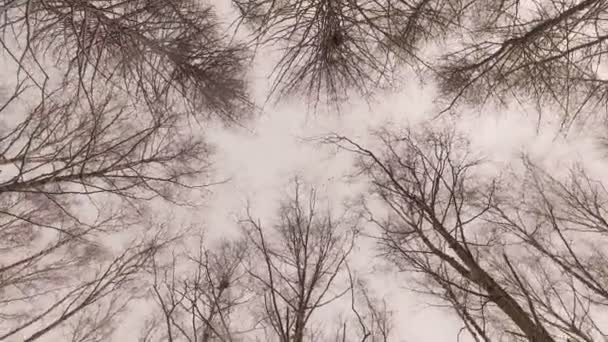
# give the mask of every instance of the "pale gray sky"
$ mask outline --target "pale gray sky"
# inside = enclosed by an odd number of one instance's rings
[[[381,95],[370,107],[356,99],[350,101],[340,115],[310,114],[302,103],[291,100],[282,101],[277,106],[267,106],[259,119],[249,126],[251,132],[241,129],[215,129],[210,132],[210,140],[219,146],[216,157],[219,174],[232,177],[230,182],[215,188],[209,202],[209,216],[203,217],[213,235],[222,235],[227,226],[235,228],[234,214],[242,211],[246,197],[252,202],[257,216],[272,215],[279,191],[284,191],[289,177],[298,172],[314,184],[320,185],[338,203],[344,198],[366,190],[363,185],[345,184],[344,175],[351,171],[351,157],[343,152],[336,156],[303,139],[334,132],[352,137],[364,143],[370,140],[369,131],[388,122],[394,128],[421,124],[442,125],[442,120],[431,121],[438,110],[433,101],[435,93],[432,86],[423,86],[412,80],[393,93]],[[486,108],[481,112],[462,113],[462,117],[455,119],[446,118],[471,140],[473,152],[489,159],[488,172],[496,174],[507,167],[516,167],[518,158],[522,152],[530,153],[531,157],[547,166],[564,165],[579,160],[592,163],[598,159],[592,136],[573,131],[566,140],[557,134],[557,125],[546,121],[541,132],[537,131],[538,120],[533,111],[514,106],[510,108]],[[407,279],[402,275],[391,273],[376,276],[373,282],[377,290],[386,292],[389,302],[398,313],[394,321],[400,341],[454,341],[461,324],[449,310],[433,308],[427,304],[433,301],[400,287]],[[367,243],[365,256],[361,255],[363,265],[374,252],[373,247]],[[254,89],[264,88],[264,79],[253,84]]]
[[[282,192],[286,189],[289,178],[298,173],[311,183],[316,185],[338,205],[342,200],[366,190],[364,184],[347,184],[344,176],[351,171],[352,157],[344,153],[334,154],[304,139],[333,132],[348,136],[364,143],[371,142],[368,131],[388,123],[394,128],[426,123],[439,125],[447,119],[471,140],[473,151],[491,160],[487,171],[496,173],[510,166],[516,167],[518,154],[526,151],[536,160],[558,172],[573,161],[581,161],[590,167],[595,177],[608,179],[601,153],[597,150],[594,136],[601,127],[589,123],[583,128],[572,129],[567,138],[558,136],[556,123],[543,122],[541,132],[537,131],[538,124],[535,109],[526,109],[514,103],[511,107],[498,109],[490,107],[468,113],[464,110],[458,119],[445,118],[440,121],[430,122],[439,109],[433,103],[435,92],[432,84],[421,86],[415,79],[404,72],[401,88],[389,93],[379,93],[370,105],[355,96],[347,102],[340,113],[309,113],[303,100],[284,98],[276,104],[267,104],[259,116],[244,128],[213,126],[204,133],[217,148],[215,158],[216,178],[230,177],[230,182],[213,187],[205,200],[205,209],[184,210],[192,221],[205,229],[209,238],[223,237],[237,231],[235,216],[242,213],[247,199],[251,202],[256,216],[263,218],[272,215]],[[390,273],[377,276],[371,281],[377,291],[384,292],[393,309],[399,311],[394,318],[394,327],[398,331],[399,341],[454,341],[461,324],[451,312],[427,306],[430,300],[400,287],[407,280],[402,274]],[[251,77],[251,88],[257,103],[262,104],[267,93],[268,83],[267,77],[271,66],[269,54],[259,58]],[[131,341],[140,332],[129,318],[116,334],[118,341]],[[360,266],[368,264],[367,260],[374,253],[372,244],[362,244],[363,251],[359,255]],[[132,307],[134,312],[146,311],[147,306]]]

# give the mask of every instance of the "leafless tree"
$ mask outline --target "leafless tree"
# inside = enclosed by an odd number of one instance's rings
[[[210,148],[191,128],[182,113],[215,114],[228,121],[237,120],[249,106],[244,79],[245,46],[229,40],[211,6],[188,1],[69,1],[8,0],[0,2],[0,51],[8,71],[15,65],[14,75],[3,75],[0,96],[0,257],[0,340],[20,339],[61,338],[77,341],[99,341],[109,339],[113,335],[116,320],[146,285],[146,273],[159,250],[173,241],[179,227],[160,225],[149,214],[148,206],[163,201],[170,204],[190,204],[188,190],[204,188],[209,166]],[[151,227],[160,230],[150,236]]]
[[[111,95],[100,99],[92,109],[76,101],[56,102],[46,101],[40,104],[12,127],[6,127],[0,141],[2,145],[2,170],[6,178],[0,185],[0,192],[7,194],[34,194],[45,193],[57,197],[69,194],[90,195],[103,192],[113,193],[135,198],[143,196],[134,194],[131,190],[146,189],[146,198],[165,195],[159,185],[166,183],[185,185],[188,180],[204,171],[204,157],[209,153],[206,144],[188,135],[182,142],[174,136],[180,129],[178,120],[175,116],[168,114],[153,117],[149,114],[139,112],[130,106],[112,100]],[[203,159],[202,165],[188,162]]]
[[[338,325],[334,340],[337,342],[356,341],[365,342],[386,342],[391,341],[392,319],[392,313],[385,299],[379,299],[372,296],[369,286],[363,279],[355,279],[349,267],[350,299],[350,304],[351,318],[343,317],[341,324]],[[345,313],[340,312],[341,316]]]
[[[346,275],[346,260],[353,247],[356,227],[345,219],[332,217],[330,213],[318,212],[316,192],[312,187],[308,194],[303,194],[301,182],[297,178],[294,182],[294,197],[282,203],[280,207],[277,221],[270,230],[264,229],[261,222],[255,219],[248,210],[247,218],[241,222],[255,252],[249,272],[263,301],[261,310],[263,321],[271,331],[271,335],[278,341],[286,342],[312,340],[320,333],[316,327],[310,324],[313,314],[348,293],[351,287],[340,278]]]
[[[574,341],[595,341],[608,336],[599,321],[598,314],[608,306],[608,284],[605,247],[606,235],[605,207],[608,193],[602,181],[592,180],[582,166],[574,166],[566,176],[551,174],[526,158],[525,163],[527,174],[522,190],[514,195],[506,195],[496,201],[487,220],[489,224],[513,235],[512,240],[522,245],[517,256],[509,265],[509,271],[518,275],[516,281],[509,284],[513,292],[522,294],[534,306],[540,320],[557,329]]]
[[[146,226],[159,226],[146,213],[146,207],[160,199],[173,204],[190,204],[186,190],[204,188],[210,150],[200,137],[195,136],[181,114],[185,109],[220,115],[222,119],[235,120],[248,103],[245,91],[243,63],[246,57],[245,47],[228,41],[211,7],[187,1],[9,1],[0,2],[0,49],[7,66],[16,65],[14,79],[2,79],[0,99],[0,232],[3,239],[0,248],[1,340],[25,337],[28,341],[60,335],[75,341],[108,340],[114,331],[115,321],[135,293],[134,286],[144,288],[146,270],[157,251],[174,239],[155,234],[150,243]],[[118,246],[134,238],[138,241],[129,246]],[[174,232],[177,227],[162,226],[162,230]]]
[[[606,34],[608,27],[605,23],[608,2],[604,0],[483,0],[384,0],[380,1],[326,0],[232,0],[260,44],[267,47],[279,47],[281,56],[276,64],[273,90],[280,93],[302,91],[314,100],[326,93],[331,101],[345,96],[348,89],[356,89],[367,95],[376,85],[390,85],[395,68],[405,63],[420,71],[424,80],[435,79],[440,83],[447,109],[452,109],[458,100],[472,101],[479,104],[491,99],[509,103],[515,100],[522,102],[535,101],[561,113],[564,124],[570,123],[588,109],[605,106]]]
[[[67,82],[78,86],[79,97],[95,96],[106,82],[130,94],[130,100],[155,105],[162,104],[171,105],[177,100],[200,113],[204,109],[233,121],[248,105],[244,77],[244,63],[247,56],[245,47],[235,43],[226,35],[211,6],[188,0],[131,0],[127,1],[99,0],[83,1],[3,0],[0,6],[0,43],[8,58],[18,65],[17,75],[25,78],[41,89],[44,98],[49,80],[57,82],[46,69],[49,64],[56,66]]]
[[[589,327],[595,327],[589,308],[590,302],[584,302],[585,292],[566,285],[573,284],[574,277],[559,271],[559,267],[545,267],[545,262],[539,264],[539,260],[548,259],[538,252],[523,254],[522,242],[493,217],[501,212],[497,192],[512,193],[512,186],[502,188],[479,172],[480,161],[469,154],[467,142],[451,132],[436,132],[425,130],[416,133],[408,131],[396,133],[382,131],[377,133],[383,149],[376,153],[345,137],[333,136],[328,140],[360,155],[360,170],[369,177],[375,194],[388,210],[388,216],[384,220],[370,210],[370,218],[381,230],[379,242],[384,255],[400,269],[414,274],[415,290],[430,294],[448,304],[463,321],[464,327],[476,341],[504,340],[557,341],[565,335],[589,341]],[[559,256],[555,258],[556,264],[572,265],[575,257],[567,264]],[[555,242],[543,239],[546,247],[553,252]],[[516,214],[517,222],[530,222]],[[565,208],[575,214],[577,206]],[[563,307],[571,299],[574,307]],[[585,272],[586,267],[579,265],[578,272]],[[524,210],[535,210],[524,205]]]
[[[324,98],[330,101],[343,101],[351,88],[362,94],[369,95],[373,87],[387,85],[393,78],[392,72],[397,63],[408,62],[420,62],[417,52],[420,43],[442,36],[459,22],[464,1],[394,1],[390,0],[376,1],[320,0],[309,1],[295,0],[278,1],[270,0],[232,0],[244,20],[248,24],[257,42],[263,46],[280,47],[281,55],[275,68],[272,92],[280,95],[296,92],[303,92],[315,103]]]
[[[59,338],[62,325],[69,324],[70,339],[74,341],[96,341],[108,337],[113,330],[115,317],[121,313],[127,303],[135,296],[141,284],[140,273],[149,266],[153,256],[166,242],[157,240],[136,241],[116,256],[108,259],[96,254],[80,255],[65,249],[62,255],[55,256],[53,261],[48,253],[44,259],[38,260],[30,258],[3,267],[2,290],[3,323],[2,339],[21,338],[26,341],[34,341],[49,335]]]
[[[146,267],[157,248],[148,246],[149,241],[140,237],[137,243],[116,253],[108,250],[109,240],[113,234],[122,234],[125,241],[132,239],[129,229],[151,224],[140,216],[146,201],[158,198],[175,203],[188,203],[180,199],[179,189],[204,187],[193,180],[206,174],[208,149],[204,143],[185,133],[175,116],[149,114],[109,96],[85,103],[76,99],[63,100],[61,93],[49,97],[23,116],[11,112],[17,108],[17,90],[0,109],[12,120],[3,122],[0,140],[0,233],[3,239],[1,244],[0,289],[2,305],[0,313],[3,317],[1,339],[13,338],[33,329],[40,329],[27,337],[33,340],[60,326],[71,325],[78,328],[74,335],[75,340],[86,340],[96,337],[84,333],[100,325],[110,326],[109,321],[124,305],[122,291],[113,302],[113,295]],[[154,236],[154,245],[165,245],[164,240]],[[90,317],[79,317],[81,312],[88,312]]]
[[[162,323],[151,327],[144,341],[199,341],[203,342],[220,341],[240,341],[247,330],[243,322],[233,322],[243,310],[238,309],[251,299],[246,284],[246,273],[243,267],[244,259],[248,257],[246,241],[242,240],[234,242],[225,241],[215,249],[209,250],[204,247],[201,239],[200,248],[196,256],[173,256],[171,265],[163,266],[159,262],[154,265],[154,283],[152,287],[153,296],[162,314]]]
[[[478,15],[473,16],[470,30],[465,33],[459,48],[444,56],[446,63],[442,65],[441,72],[447,91],[456,94],[452,103],[464,94],[470,99],[482,100],[492,96],[504,101],[510,101],[514,96],[521,101],[532,99],[544,105],[555,104],[563,116],[564,123],[569,123],[582,113],[584,108],[594,108],[598,105],[605,106],[606,101],[605,74],[606,33],[608,28],[605,24],[608,2],[600,0],[565,1],[559,0],[533,1],[503,0],[497,1],[474,1],[469,8]]]

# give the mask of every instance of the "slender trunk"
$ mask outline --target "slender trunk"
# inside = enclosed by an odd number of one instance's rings
[[[499,307],[504,314],[508,316],[511,320],[526,336],[532,342],[555,342],[555,341],[541,323],[533,320],[530,316],[511,295],[506,292],[478,263],[470,253],[452,236],[438,222],[434,222],[435,230],[439,232],[448,243],[450,247],[469,270],[469,274],[461,274],[483,288],[487,292],[489,299]]]

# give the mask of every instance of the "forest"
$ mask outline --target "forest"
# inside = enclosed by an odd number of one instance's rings
[[[608,0],[0,0],[0,341],[279,342],[399,342],[403,341],[506,342],[608,342]]]

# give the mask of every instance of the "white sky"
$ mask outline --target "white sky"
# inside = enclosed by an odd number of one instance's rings
[[[344,177],[352,168],[350,156],[344,153],[336,155],[309,142],[304,142],[302,138],[315,137],[331,132],[342,134],[363,142],[369,139],[369,130],[387,122],[393,127],[429,122],[438,109],[432,104],[435,93],[431,86],[424,87],[414,82],[406,82],[403,88],[391,94],[380,95],[370,107],[354,99],[341,114],[307,114],[305,105],[292,101],[283,101],[277,105],[267,107],[259,119],[249,126],[250,132],[243,129],[214,129],[209,132],[209,139],[218,146],[216,158],[219,175],[231,177],[231,182],[214,188],[204,220],[213,236],[225,234],[225,229],[235,229],[234,214],[242,212],[246,197],[251,201],[255,213],[262,218],[273,213],[280,191],[284,191],[290,176],[297,172],[321,188],[338,202],[345,197],[365,190],[365,186],[346,184]],[[534,111],[514,107],[505,109],[486,108],[483,112],[466,113],[454,122],[457,128],[471,139],[473,151],[492,160],[490,173],[509,167],[521,152],[527,152],[535,159],[549,166],[568,163],[574,160],[596,161],[598,156],[594,149],[589,130],[582,134],[573,130],[566,141],[557,134],[557,126],[548,122],[544,123],[542,131],[537,132],[537,118]],[[399,341],[455,341],[461,324],[448,309],[431,308],[428,304],[431,300],[401,288],[405,280],[402,275],[391,273],[374,277],[374,283],[377,291],[386,291],[389,302],[398,313],[394,318],[394,328],[398,331]],[[365,263],[373,251],[368,243],[360,260]],[[267,83],[259,78],[252,87],[259,90]]]
[[[286,190],[289,178],[297,172],[337,202],[366,189],[361,185],[347,184],[343,176],[351,170],[351,157],[343,153],[335,155],[301,139],[335,132],[366,142],[369,130],[387,122],[396,127],[428,121],[438,112],[433,103],[435,92],[431,85],[423,86],[414,81],[404,83],[402,88],[390,94],[380,94],[370,106],[356,97],[346,104],[341,114],[329,113],[309,114],[303,101],[284,99],[275,105],[267,105],[260,116],[244,128],[226,128],[214,126],[205,133],[217,149],[215,166],[218,178],[230,177],[230,182],[214,187],[206,200],[206,208],[193,214],[193,218],[203,226],[210,237],[219,237],[236,231],[235,215],[242,213],[246,199],[250,199],[255,214],[263,218],[272,214],[282,191]],[[605,177],[605,169],[599,161],[601,156],[594,147],[592,137],[596,132],[586,126],[584,130],[572,130],[567,139],[557,138],[555,124],[545,123],[541,132],[536,132],[537,120],[535,111],[515,107],[501,110],[487,108],[479,112],[463,114],[456,122],[457,128],[471,139],[474,151],[497,163],[497,170],[511,163],[523,151],[528,151],[536,158],[552,166],[579,159],[592,166],[596,176]],[[454,341],[460,324],[451,312],[431,308],[427,305],[430,301],[399,287],[405,281],[401,275],[391,273],[376,277],[373,282],[379,291],[386,291],[393,309],[400,311],[394,318],[394,328],[399,331],[399,341]],[[270,69],[267,62],[254,70],[251,87],[258,102],[262,104],[268,84],[266,77]],[[372,250],[361,253],[361,262],[373,254]],[[132,335],[124,331],[125,342]],[[552,117],[548,109],[545,116]],[[136,329],[126,329],[137,334]]]

